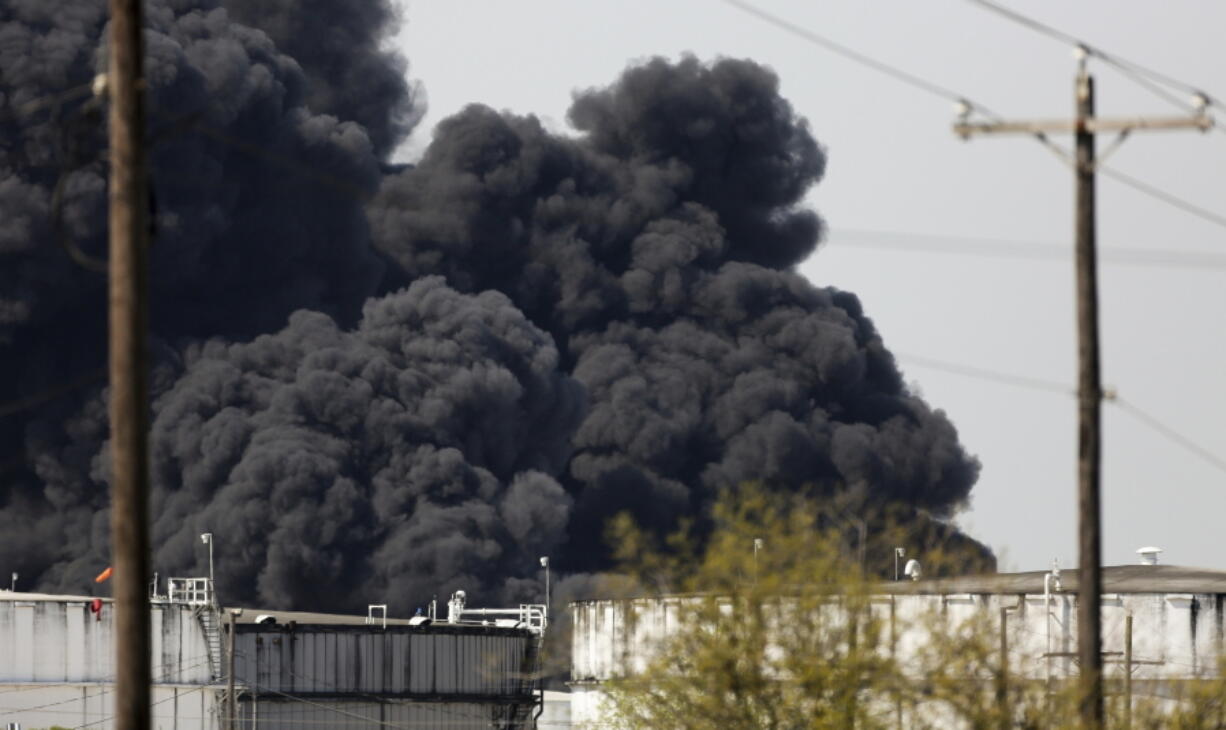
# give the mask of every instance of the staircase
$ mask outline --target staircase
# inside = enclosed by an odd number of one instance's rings
[[[223,666],[222,641],[219,614],[218,610],[210,605],[204,605],[193,608],[193,614],[202,628],[207,646],[210,675],[210,680],[220,680],[223,675],[222,664]]]
[[[534,727],[536,718],[540,713],[543,695],[540,691],[543,685],[542,679],[541,654],[543,634],[538,632],[528,642],[521,665],[520,678],[520,696],[531,694],[532,702],[512,705],[505,727],[511,729]]]

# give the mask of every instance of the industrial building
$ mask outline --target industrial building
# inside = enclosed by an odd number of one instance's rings
[[[516,729],[532,727],[542,708],[537,656],[546,621],[544,606],[526,605],[508,609],[472,609],[465,606],[462,590],[452,597],[445,616],[421,616],[406,620],[387,617],[387,606],[371,606],[365,616],[227,609],[217,607],[208,578],[170,579],[165,595],[155,595],[151,602],[153,686],[151,692],[153,727],[179,730],[388,727]],[[113,609],[110,599],[0,591],[0,725],[28,729],[56,727],[110,729],[114,670]]]
[[[916,652],[925,640],[924,619],[938,614],[952,626],[976,613],[995,618],[1004,610],[1010,670],[1015,679],[1058,682],[1076,677],[1077,622],[1076,615],[1077,571],[1056,570],[884,583],[875,591],[869,606],[884,622],[892,622],[890,635],[898,637],[889,648],[906,669],[909,654]],[[1104,567],[1102,606],[1103,648],[1113,672],[1129,671],[1138,696],[1165,697],[1167,689],[1182,681],[1217,677],[1223,653],[1226,572],[1152,564]],[[643,670],[661,640],[677,629],[686,596],[582,601],[573,603],[571,720],[576,727],[603,727],[612,719],[603,703],[602,685],[609,680]],[[1125,633],[1131,624],[1131,643]]]

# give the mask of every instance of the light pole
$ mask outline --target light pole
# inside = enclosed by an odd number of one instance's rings
[[[215,594],[214,587],[213,543],[213,534],[209,532],[200,535],[201,541],[208,545],[209,563],[209,587],[210,601],[214,598]]]
[[[547,616],[550,604],[550,582],[549,559],[546,555],[539,558],[540,564],[545,570],[545,602],[546,614]]]
[[[758,575],[758,554],[764,545],[764,540],[761,538],[754,538],[753,542],[754,578],[754,582],[756,586]]]

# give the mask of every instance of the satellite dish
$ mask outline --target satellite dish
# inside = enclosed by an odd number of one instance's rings
[[[276,624],[276,619],[275,615],[267,614],[262,614],[255,617],[255,624],[267,626]]]
[[[913,581],[916,581],[920,579],[922,575],[922,570],[919,561],[915,559],[911,559],[907,561],[904,570],[904,575],[908,577]]]

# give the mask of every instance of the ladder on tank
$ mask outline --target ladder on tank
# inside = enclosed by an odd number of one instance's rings
[[[505,726],[508,730],[517,730],[521,728],[534,727],[543,705],[543,673],[541,665],[541,655],[544,636],[542,632],[534,635],[530,638],[525,649],[519,677],[519,695],[531,694],[533,702],[512,705]]]
[[[223,676],[222,665],[222,641],[219,617],[219,613],[214,606],[196,606],[193,611],[203,631],[207,647],[210,676],[211,680],[218,680]]]
[[[223,656],[220,615],[211,579],[202,577],[182,578],[171,577],[168,581],[168,589],[167,600],[172,604],[185,604],[192,607],[194,617],[200,626],[205,639],[211,680],[217,680],[223,677]]]

